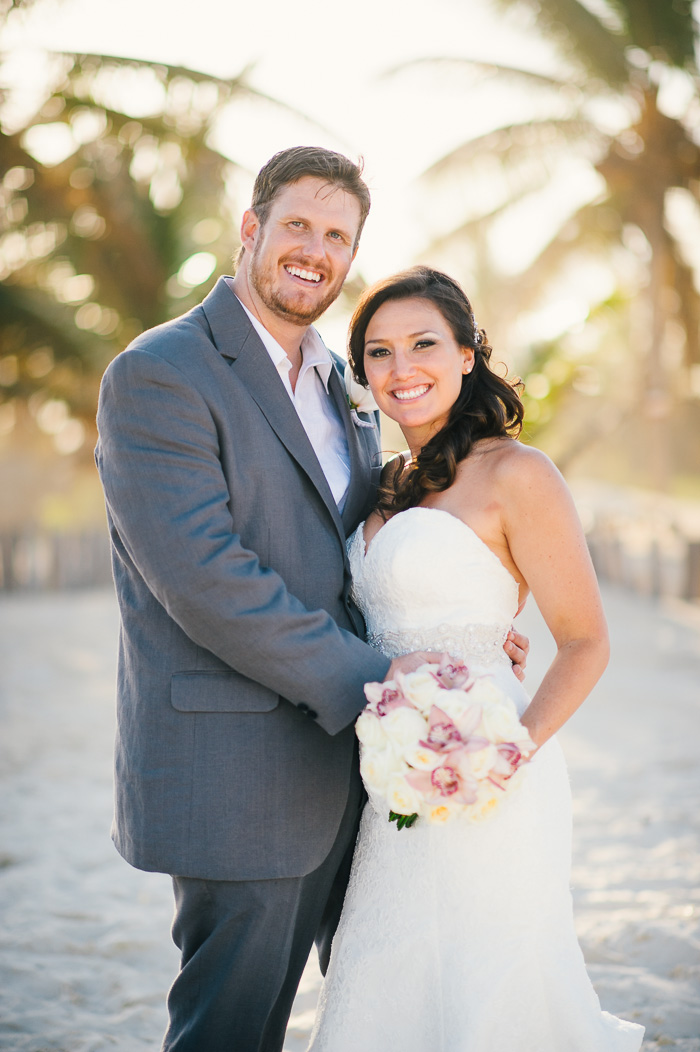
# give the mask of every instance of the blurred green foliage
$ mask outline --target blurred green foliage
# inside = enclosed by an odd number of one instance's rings
[[[700,279],[695,236],[694,257],[688,243],[700,228],[700,76],[697,63],[698,28],[690,0],[611,0],[596,5],[580,0],[497,0],[504,8],[530,9],[533,26],[551,39],[563,67],[554,75],[469,59],[426,60],[469,71],[468,91],[480,83],[511,86],[522,115],[521,96],[531,99],[531,111],[516,121],[462,142],[424,173],[424,184],[434,192],[460,184],[469,213],[428,246],[422,256],[462,270],[497,350],[507,350],[520,320],[568,282],[573,294],[582,267],[594,261],[606,267],[615,285],[590,307],[587,340],[577,338],[578,321],[555,340],[527,345],[516,364],[524,375],[529,437],[545,444],[566,464],[579,449],[623,428],[631,413],[649,422],[634,442],[655,435],[649,480],[662,486],[668,483],[674,428],[696,427],[700,380]],[[527,268],[514,274],[500,268],[491,247],[492,232],[513,214],[540,209],[543,227],[553,224],[551,235]],[[557,224],[556,201],[573,158],[596,172],[600,190]],[[453,98],[456,113],[468,114],[475,101],[467,93]],[[590,332],[595,334],[599,350],[591,349]],[[623,362],[626,380],[619,381]]]
[[[56,436],[73,420],[93,421],[99,379],[108,361],[143,329],[179,314],[201,298],[237,247],[232,181],[236,165],[212,145],[212,127],[236,97],[258,94],[241,78],[219,79],[184,68],[98,55],[50,55],[53,78],[42,104],[19,128],[0,128],[0,292],[0,432],[11,427],[13,407],[26,406],[43,431]],[[134,99],[143,111],[144,96],[152,101],[147,115],[132,116]]]

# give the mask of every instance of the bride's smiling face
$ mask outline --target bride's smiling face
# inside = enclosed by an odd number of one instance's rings
[[[459,346],[449,324],[440,311],[430,300],[418,298],[385,301],[374,313],[366,329],[364,351],[364,365],[368,383],[379,408],[400,426],[414,453],[446,424],[451,407],[460,394],[463,376],[472,370],[474,359],[473,349]]]

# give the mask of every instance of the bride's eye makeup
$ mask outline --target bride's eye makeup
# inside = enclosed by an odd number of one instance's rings
[[[373,358],[378,358],[386,356],[390,353],[387,348],[379,346],[377,347],[373,347],[365,350],[366,356]]]

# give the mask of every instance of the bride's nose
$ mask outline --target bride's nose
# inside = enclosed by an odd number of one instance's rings
[[[414,372],[414,363],[409,353],[401,349],[395,349],[392,361],[392,370],[393,378],[397,380],[402,380],[410,378]]]

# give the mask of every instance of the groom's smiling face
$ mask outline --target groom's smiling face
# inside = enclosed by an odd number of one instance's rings
[[[267,309],[277,316],[301,326],[307,326],[317,319],[338,296],[355,254],[360,220],[360,204],[353,195],[316,177],[307,176],[283,188],[274,200],[263,226],[252,209],[245,213],[242,226],[242,240],[246,250],[249,284]]]

